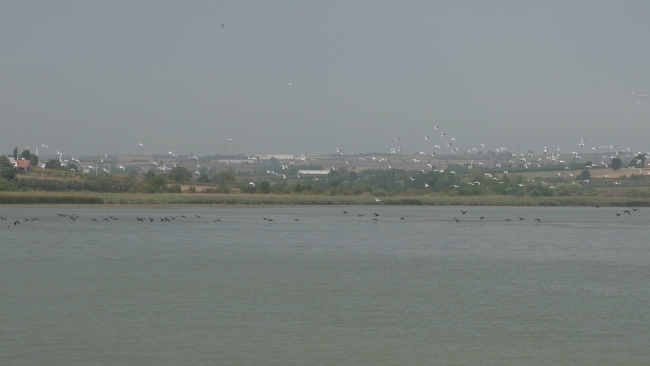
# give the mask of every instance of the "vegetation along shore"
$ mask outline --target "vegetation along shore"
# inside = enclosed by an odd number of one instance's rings
[[[224,157],[208,158],[174,157],[173,168],[165,167],[163,160],[154,161],[157,165],[138,165],[141,159],[103,157],[118,168],[89,174],[81,163],[66,163],[53,159],[39,167],[31,167],[31,159],[38,164],[37,157],[26,150],[18,157],[16,148],[13,156],[0,155],[0,204],[228,204],[251,205],[470,205],[511,206],[650,206],[650,173],[644,170],[645,155],[638,154],[624,164],[617,158],[611,158],[611,165],[573,160],[569,163],[527,165],[499,161],[515,155],[493,155],[494,161],[476,162],[430,160],[428,169],[413,169],[406,159],[397,160],[387,169],[379,169],[373,161],[390,158],[367,157],[368,166],[354,166],[338,157],[321,158],[331,167],[324,169],[322,164],[285,162],[272,158],[268,160],[254,158],[240,159],[247,169],[233,167]],[[214,167],[192,173],[186,166],[215,163]],[[357,157],[357,161],[365,162],[364,157]]]
[[[174,194],[169,193],[153,194],[131,193],[101,193],[85,192],[76,194],[49,192],[6,192],[0,194],[0,204],[184,204],[259,205],[404,205],[469,206],[615,206],[623,207],[638,206],[650,207],[650,198],[642,198],[588,196],[574,197],[569,196],[551,197],[484,196],[403,196],[385,197],[378,200],[371,196],[345,196],[271,194],[267,195],[186,193]]]

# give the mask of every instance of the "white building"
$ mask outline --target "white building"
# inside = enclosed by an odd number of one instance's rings
[[[330,170],[299,170],[298,173],[299,175],[312,176],[325,176],[329,174],[330,172]]]

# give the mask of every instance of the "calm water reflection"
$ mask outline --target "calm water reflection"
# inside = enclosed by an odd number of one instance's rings
[[[415,365],[448,364],[518,365],[535,364],[608,364],[647,365],[650,355],[650,258],[647,239],[650,208],[618,216],[625,208],[419,207],[354,206],[338,207],[230,207],[178,206],[89,208],[74,206],[27,208],[0,206],[0,244],[0,356],[3,364],[283,364]],[[55,213],[80,215],[75,221]],[[152,217],[140,223],[134,217]],[[103,221],[109,214],[119,219]]]

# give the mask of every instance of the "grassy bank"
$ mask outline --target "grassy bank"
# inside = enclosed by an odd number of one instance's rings
[[[382,197],[379,202],[372,196],[341,196],[307,195],[251,194],[210,194],[192,193],[170,194],[116,193],[84,193],[80,194],[32,192],[11,192],[0,194],[0,204],[159,204],[214,204],[265,205],[411,205],[466,206],[618,206],[622,207],[639,206],[650,207],[650,198],[632,197],[565,196],[551,197],[487,196],[406,196]]]

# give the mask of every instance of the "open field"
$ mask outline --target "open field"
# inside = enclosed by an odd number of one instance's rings
[[[169,194],[113,193],[80,193],[11,192],[0,194],[0,204],[42,204],[55,203],[122,204],[217,204],[264,205],[412,205],[469,206],[619,206],[623,207],[636,206],[650,206],[650,198],[644,197],[629,197],[612,195],[607,197],[597,196],[532,197],[524,196],[436,196],[432,195],[420,196],[405,196],[383,197],[378,201],[373,196],[342,196],[308,195],[252,194],[213,194],[191,193]]]

